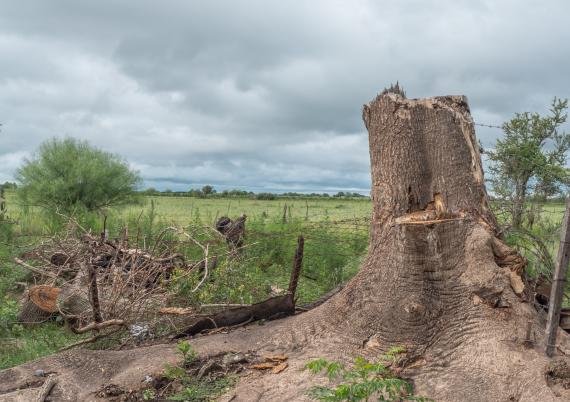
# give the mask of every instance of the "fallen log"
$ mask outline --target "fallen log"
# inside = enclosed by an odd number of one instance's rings
[[[208,316],[199,317],[195,323],[185,329],[180,333],[175,335],[174,339],[195,335],[205,330],[233,326],[248,321],[256,321],[264,319],[269,319],[294,314],[295,308],[294,295],[290,293],[288,294],[271,298],[259,303],[241,307],[233,308]]]

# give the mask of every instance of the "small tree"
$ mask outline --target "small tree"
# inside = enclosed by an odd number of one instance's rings
[[[203,195],[207,197],[208,196],[216,192],[212,186],[210,185],[205,185],[204,187],[203,185],[201,192],[202,190]]]
[[[59,210],[68,213],[78,209],[83,209],[89,211],[96,211],[108,207],[133,201],[136,187],[141,183],[140,175],[128,167],[127,163],[118,156],[93,147],[86,142],[70,138],[64,139],[51,139],[42,144],[32,159],[26,160],[21,168],[16,172],[16,177],[20,184],[17,191],[19,195],[26,203],[42,206],[52,211]]]
[[[507,202],[512,226],[518,229],[522,224],[526,201],[529,195],[534,195],[545,198],[561,192],[568,185],[570,177],[566,164],[566,155],[570,147],[570,134],[559,131],[561,125],[566,122],[568,101],[555,98],[552,103],[549,116],[542,116],[537,113],[517,113],[513,119],[503,124],[504,138],[498,140],[494,150],[487,151],[490,161],[491,182],[495,195],[500,199]]]

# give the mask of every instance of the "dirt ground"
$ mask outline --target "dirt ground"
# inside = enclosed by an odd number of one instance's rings
[[[260,325],[255,324],[226,333],[198,337],[189,341],[202,359],[228,352],[287,354],[289,367],[281,373],[261,372],[250,370],[244,371],[236,387],[221,397],[220,401],[310,401],[305,394],[311,385],[324,384],[326,380],[303,369],[305,364],[312,359],[321,358],[350,361],[353,355],[373,356],[378,353],[377,346],[373,341],[363,344],[354,343],[338,334],[319,328],[311,339],[298,339],[298,332],[290,329],[292,324],[301,317],[297,316]],[[126,395],[130,391],[143,388],[145,377],[159,375],[166,364],[180,364],[181,358],[174,342],[119,351],[97,351],[78,349],[57,354],[0,372],[0,401],[21,402],[35,400],[47,378],[52,375],[57,381],[47,401],[85,401],[122,400],[112,396],[103,396],[102,390],[117,389]],[[537,382],[548,382],[553,392],[545,397],[544,401],[555,401],[570,400],[570,393],[565,372],[568,367],[567,361],[558,364],[556,360],[548,367],[536,366],[538,375]],[[525,366],[529,361],[544,362],[544,357],[538,348],[531,347],[522,354],[513,348],[513,353],[525,360]],[[529,401],[522,392],[514,396],[513,401]],[[515,387],[516,379],[505,379],[505,387]],[[34,376],[35,370],[43,370],[48,377]],[[567,336],[561,333],[563,343],[568,345]],[[426,390],[424,386],[420,386],[419,392]]]

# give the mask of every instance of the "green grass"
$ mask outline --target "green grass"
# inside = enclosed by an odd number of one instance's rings
[[[9,337],[0,337],[0,370],[6,368],[10,367],[51,354],[72,343],[78,341],[79,337],[64,329],[60,324],[53,322],[34,327],[24,327],[18,324],[14,324]]]
[[[320,222],[326,220],[334,221],[355,218],[362,218],[369,217],[371,212],[371,201],[367,198],[320,198],[292,199],[280,198],[273,200],[259,200],[243,198],[204,198],[165,196],[145,196],[141,205],[134,205],[114,209],[108,212],[110,216],[118,220],[132,220],[149,211],[153,201],[158,219],[170,224],[185,226],[191,223],[213,224],[220,216],[237,217],[243,213],[247,214],[249,220],[263,220],[267,222],[281,222],[285,205],[287,205],[286,220],[300,220],[312,222]],[[21,205],[13,191],[7,191],[6,196],[9,216],[20,223],[23,233],[48,233],[51,225],[41,214],[41,209],[37,207],[26,207]]]

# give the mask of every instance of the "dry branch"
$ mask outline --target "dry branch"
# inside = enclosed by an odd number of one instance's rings
[[[14,260],[17,264],[39,275],[41,275],[45,276],[54,280],[58,280],[58,276],[50,272],[44,271],[41,270],[28,264],[22,260],[16,257]]]
[[[88,325],[87,326],[75,329],[72,329],[73,332],[77,334],[81,334],[92,330],[100,330],[107,327],[112,326],[121,326],[125,325],[125,321],[124,320],[112,319],[113,320],[109,320],[102,322],[95,322]]]

